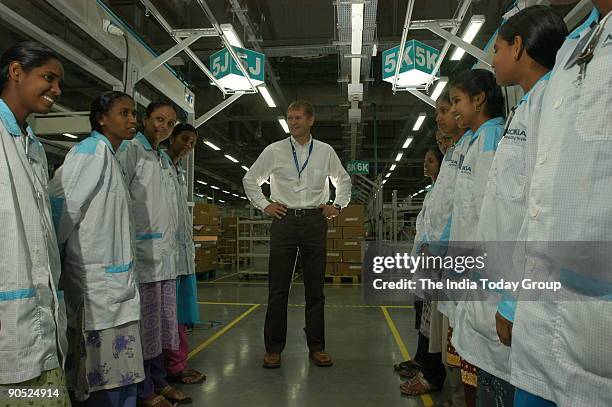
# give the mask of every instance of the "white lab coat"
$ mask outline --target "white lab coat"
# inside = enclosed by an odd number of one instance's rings
[[[566,69],[566,64],[581,39],[589,33],[588,25],[600,17],[595,11],[585,25],[570,35],[557,55],[557,60],[544,97],[539,130],[537,155],[528,198],[528,208],[524,225],[525,240],[531,242],[612,242],[612,116],[610,112],[612,101],[612,19],[608,19],[581,84],[576,82],[579,70],[577,66]],[[612,301],[597,301],[569,290],[550,295],[548,302],[520,301],[525,292],[520,293],[514,321],[511,360],[511,384],[554,402],[561,407],[612,406]],[[558,272],[551,264],[563,265],[574,260],[563,258],[563,253],[548,251],[546,245],[527,244],[524,276],[538,281]],[[584,253],[582,260],[588,261],[609,258],[609,247],[606,253]],[[599,286],[610,285],[610,271],[601,276]]]
[[[498,146],[489,173],[477,228],[477,235],[487,255],[486,265],[497,270],[484,270],[485,277],[492,278],[501,276],[510,263],[512,265],[513,247],[510,243],[517,240],[526,209],[526,203],[529,180],[535,161],[537,142],[537,128],[539,124],[541,104],[549,74],[546,74],[520,101],[516,108],[514,116],[506,124],[507,131]],[[510,348],[500,342],[496,331],[495,316],[497,309],[497,293],[491,292],[479,301],[460,301],[455,311],[455,329],[453,335],[453,343],[458,353],[470,363],[505,381],[510,380]]]
[[[135,267],[139,284],[176,279],[176,260],[177,252],[176,235],[178,220],[177,197],[172,176],[170,159],[162,150],[155,151],[142,133],[138,133],[134,139],[123,142],[117,155],[125,174],[127,182],[133,201],[132,219],[135,227]]]
[[[456,144],[448,149],[441,164],[441,167],[434,187],[428,194],[428,216],[423,218],[423,230],[425,243],[430,244],[430,250],[436,254],[444,255],[450,235],[450,221],[452,213],[453,198],[456,178],[458,170],[458,164],[461,156],[467,149],[468,145],[467,132],[458,140]]]
[[[48,177],[46,156],[43,147],[28,127],[29,138],[22,136],[20,127],[9,107],[0,98],[0,223],[2,227],[0,244],[0,384],[18,383],[40,376],[42,372],[63,366],[64,355],[67,348],[65,307],[62,293],[57,291],[61,268],[60,261],[47,192]],[[24,142],[29,143],[27,157],[25,151]]]
[[[446,255],[450,233],[450,228],[452,216],[453,200],[456,179],[458,171],[458,165],[462,155],[466,153],[469,146],[468,131],[453,146],[448,149],[442,162],[439,174],[434,187],[429,193],[428,216],[423,218],[424,234],[424,243],[428,244],[430,252],[434,255],[441,256]],[[439,310],[445,310],[451,306],[444,301],[440,301],[436,303]],[[421,276],[415,276],[417,280]],[[426,279],[430,276],[422,276]]]
[[[466,242],[476,242],[478,239],[476,231],[488,175],[495,152],[502,135],[504,122],[502,118],[498,117],[489,120],[482,124],[475,132],[470,130],[464,136],[467,140],[467,150],[462,151],[458,165],[458,170],[453,197],[453,205],[450,229],[449,250],[449,255],[457,255],[461,250],[475,248],[472,244]],[[446,301],[438,303],[438,309],[449,318],[449,323],[451,327],[455,328],[454,317],[456,301]]]
[[[179,163],[176,167],[172,165],[172,179],[175,187],[178,203],[178,222],[176,236],[178,254],[177,259],[177,275],[187,275],[195,273],[195,249],[193,241],[193,218],[189,206],[187,196],[187,181],[186,172]]]
[[[84,330],[102,330],[139,320],[139,298],[134,271],[133,244],[133,232],[130,220],[130,198],[121,167],[116,159],[113,147],[105,136],[95,131],[89,137],[74,146],[67,155],[63,164],[57,171],[49,186],[55,224],[62,257],[62,287],[66,293],[69,326],[75,328],[79,326],[79,308],[83,307]]]

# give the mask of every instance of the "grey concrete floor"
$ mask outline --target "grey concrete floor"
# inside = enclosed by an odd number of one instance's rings
[[[326,349],[334,360],[334,366],[327,368],[317,367],[309,362],[305,336],[302,329],[304,325],[304,288],[298,277],[293,284],[289,300],[287,345],[282,354],[282,366],[278,369],[263,369],[261,364],[264,351],[263,330],[267,297],[267,283],[266,279],[240,280],[230,272],[221,272],[215,281],[198,283],[202,324],[196,326],[189,336],[190,353],[189,365],[208,375],[204,384],[176,386],[194,399],[193,406],[230,407],[335,407],[340,406],[363,407],[423,406],[442,399],[446,391],[434,393],[425,397],[404,397],[399,392],[400,378],[393,371],[392,364],[404,360],[401,348],[402,344],[411,356],[415,353],[417,332],[414,328],[414,309],[387,307],[391,322],[387,321],[381,306],[363,303],[360,285],[342,284],[336,285],[326,284]],[[399,343],[392,333],[390,326],[395,326],[399,334]],[[407,298],[406,305],[412,305],[412,300]]]

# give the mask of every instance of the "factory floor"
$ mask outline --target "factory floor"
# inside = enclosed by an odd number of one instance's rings
[[[392,367],[394,363],[410,358],[416,351],[417,332],[414,328],[414,311],[411,298],[407,300],[405,305],[365,304],[360,284],[326,284],[326,349],[334,361],[334,366],[326,368],[317,367],[309,361],[304,331],[304,288],[298,276],[292,285],[289,301],[287,345],[282,354],[282,366],[277,369],[264,369],[261,365],[264,352],[263,333],[267,296],[267,281],[265,277],[240,280],[236,274],[229,270],[217,272],[213,281],[198,281],[201,318],[203,323],[195,326],[189,337],[190,351],[189,366],[207,374],[207,380],[201,384],[176,386],[195,400],[193,406],[230,407],[317,407],[335,406],[366,407],[379,406],[392,407],[431,406],[447,394],[446,390],[428,395],[413,397],[402,396],[399,387],[401,380]]]

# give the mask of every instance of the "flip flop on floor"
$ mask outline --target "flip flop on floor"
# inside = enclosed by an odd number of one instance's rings
[[[182,404],[190,404],[193,400],[189,397],[183,394],[183,393],[169,385],[167,385],[161,391],[155,392],[164,397],[169,401],[173,403],[181,405]]]
[[[425,379],[421,373],[419,373],[412,379],[404,383],[400,386],[401,394],[409,396],[416,396],[427,393],[440,390],[440,388],[432,385]]]
[[[421,370],[422,366],[417,362],[413,360],[408,360],[400,363],[394,364],[394,369],[395,371],[406,370],[413,370],[411,369]]]
[[[168,375],[167,377],[168,381],[181,383],[184,384],[196,384],[201,383],[206,379],[206,375],[194,369],[188,368],[174,375]]]

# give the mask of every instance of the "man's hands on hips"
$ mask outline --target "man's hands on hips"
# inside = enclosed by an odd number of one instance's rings
[[[330,219],[339,215],[340,211],[335,207],[330,205],[325,205],[323,204],[318,207],[323,210],[322,211],[322,215],[327,218]]]
[[[495,316],[497,333],[501,343],[507,346],[511,346],[512,334],[513,323],[504,318],[498,311]]]
[[[287,212],[287,208],[283,205],[278,203],[271,203],[264,209],[264,213],[272,217],[276,217],[277,219],[281,219],[285,216]]]

